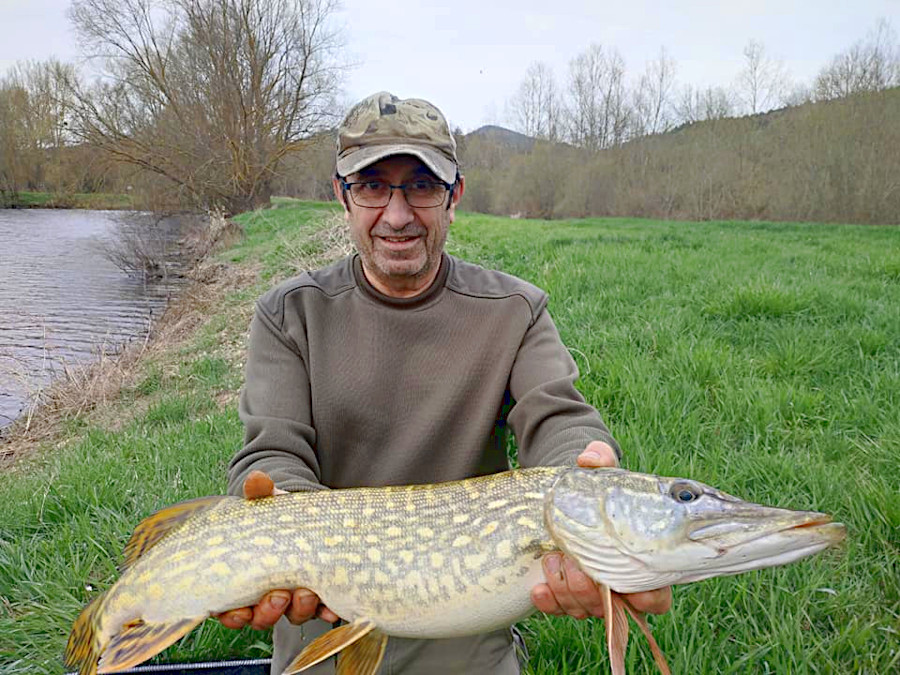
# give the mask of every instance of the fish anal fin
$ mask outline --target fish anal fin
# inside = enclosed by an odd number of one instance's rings
[[[374,630],[356,642],[346,648],[339,654],[336,675],[375,675],[383,659],[389,637],[379,631]]]
[[[629,626],[623,599],[606,585],[601,585],[601,591],[604,603],[607,644],[609,655],[612,675],[625,675],[625,656],[628,642]]]
[[[375,629],[375,624],[371,620],[363,618],[333,629],[317,638],[303,649],[297,657],[283,670],[283,675],[292,675],[300,672],[324,660],[355,643],[363,638]]]
[[[643,613],[639,612],[624,598],[622,598],[625,608],[641,629],[648,642],[655,661],[662,675],[672,675],[666,659],[653,636],[649,626]]]
[[[222,500],[229,498],[222,496],[209,496],[186,501],[162,509],[144,519],[135,529],[124,549],[124,561],[119,572],[124,572],[148,550],[161,540],[165,535],[177,528],[196,513],[210,509]]]
[[[159,653],[185,635],[202,622],[207,617],[203,616],[170,623],[150,623],[139,620],[127,624],[109,643],[103,651],[97,672],[101,674],[118,672],[137,665]]]

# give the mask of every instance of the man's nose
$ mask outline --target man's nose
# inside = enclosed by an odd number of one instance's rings
[[[414,216],[414,212],[407,201],[403,190],[398,188],[394,188],[391,193],[388,205],[384,208],[384,218],[391,227],[395,229],[400,229],[413,220]]]

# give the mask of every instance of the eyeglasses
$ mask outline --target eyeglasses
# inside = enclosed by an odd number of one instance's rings
[[[353,203],[363,208],[385,208],[389,203],[394,189],[400,189],[410,207],[419,208],[431,208],[439,206],[444,203],[447,191],[452,190],[453,185],[429,180],[417,180],[398,185],[393,185],[381,180],[373,180],[358,182],[347,182],[341,179],[343,189],[349,191]]]

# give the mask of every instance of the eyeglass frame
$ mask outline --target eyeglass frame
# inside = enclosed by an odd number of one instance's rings
[[[387,184],[390,189],[388,203],[383,206],[366,206],[357,204],[350,194],[350,200],[354,205],[360,208],[368,208],[372,209],[385,208],[389,205],[395,189],[399,189],[403,192],[404,198],[411,208],[436,208],[440,206],[440,203],[433,206],[418,207],[409,204],[404,188],[409,184],[407,183],[397,185]],[[435,177],[434,183],[443,185],[449,194],[449,198],[445,209],[449,210],[453,200],[455,189],[460,180],[460,173],[457,171],[454,182],[450,184]],[[347,182],[345,177],[335,172],[335,179],[341,183],[342,191],[349,194],[351,185],[369,182],[371,181],[361,181]]]

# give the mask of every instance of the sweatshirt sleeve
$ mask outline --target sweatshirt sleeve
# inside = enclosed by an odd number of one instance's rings
[[[599,440],[611,445],[620,458],[621,451],[596,410],[587,403],[574,384],[578,376],[577,366],[561,340],[557,330],[546,308],[542,307],[525,335],[514,362],[510,377],[510,391],[513,402],[508,418],[519,448],[519,462],[523,467],[545,465],[574,465],[577,457],[590,441]]]
[[[312,423],[310,386],[303,345],[298,344],[298,336],[291,337],[283,332],[276,317],[260,301],[257,305],[251,325],[244,385],[239,402],[239,415],[245,429],[243,446],[229,464],[229,494],[241,495],[244,478],[253,470],[261,470],[269,474],[277,487],[289,491],[324,489],[320,482],[320,469],[315,450],[316,433]]]

